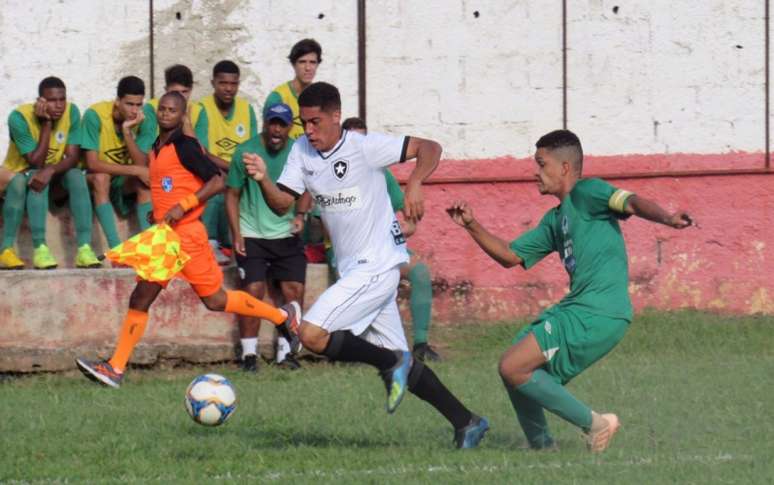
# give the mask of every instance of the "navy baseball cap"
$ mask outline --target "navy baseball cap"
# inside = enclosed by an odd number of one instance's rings
[[[293,116],[291,108],[286,104],[282,103],[278,103],[267,107],[264,111],[264,120],[269,121],[273,119],[278,119],[282,121],[287,125],[292,124]]]

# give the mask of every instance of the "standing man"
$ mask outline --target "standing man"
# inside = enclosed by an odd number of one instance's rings
[[[275,305],[293,301],[303,304],[306,264],[303,242],[298,234],[303,228],[305,215],[312,200],[307,196],[292,210],[281,216],[275,214],[267,204],[256,181],[247,174],[243,161],[243,154],[256,154],[265,161],[270,179],[275,182],[282,172],[294,142],[287,137],[292,124],[292,112],[286,104],[276,104],[265,109],[263,115],[263,129],[261,134],[238,146],[234,154],[227,177],[226,208],[233,237],[241,288],[256,298],[263,299],[266,293],[267,279],[279,285],[283,302],[274,301]],[[249,317],[239,317],[239,328],[242,350],[243,370],[257,372],[257,350],[260,320]],[[291,355],[285,358],[287,366],[295,369],[299,366],[295,356]],[[277,363],[283,361],[278,354]]]
[[[432,306],[432,282],[429,268],[413,251],[408,250],[410,259],[408,264],[400,267],[401,280],[409,282],[410,286],[409,307],[412,319],[413,341],[413,356],[422,361],[441,361],[440,356],[428,342],[428,335],[431,322]],[[396,215],[404,209],[404,195],[397,180],[389,170],[385,169],[384,173],[391,205]],[[357,132],[366,135],[367,127],[363,119],[353,117],[345,120],[342,124],[343,129]],[[401,223],[404,235],[408,238],[416,231],[416,225],[404,219]]]
[[[190,102],[193,86],[193,75],[191,70],[187,66],[180,64],[176,64],[166,68],[164,72],[165,78],[164,92],[177,91],[187,100],[187,107],[186,114],[183,120],[183,129],[186,135],[195,137],[195,127],[202,108],[200,104]],[[144,112],[146,118],[145,122],[150,121],[156,128],[156,132],[158,132],[156,110],[157,112],[159,99],[154,97],[145,106]]]
[[[237,96],[240,82],[240,69],[233,61],[223,60],[214,65],[212,78],[213,94],[204,97],[200,102],[202,109],[195,127],[196,136],[209,153],[209,157],[224,174],[228,172],[234,151],[238,145],[257,135],[257,122],[253,108],[246,99]],[[220,246],[230,246],[228,226],[223,194],[217,194],[209,202],[203,216],[203,221],[208,230],[209,240],[219,264],[230,264],[230,258],[221,251]]]
[[[289,106],[293,113],[294,121],[290,133],[290,138],[295,139],[304,134],[304,129],[300,120],[299,113],[298,97],[302,91],[314,81],[317,69],[322,61],[321,55],[322,51],[320,44],[313,39],[303,39],[295,44],[292,48],[288,58],[294,70],[295,78],[278,86],[270,93],[263,106],[271,106],[279,103],[283,103]]]
[[[183,134],[183,123],[187,101],[179,93],[171,92],[161,96],[158,113],[160,135],[154,144],[150,159],[150,182],[153,204],[153,217],[156,222],[169,224],[180,237],[180,249],[190,257],[179,274],[187,281],[209,310],[267,319],[284,328],[298,324],[301,314],[298,304],[293,302],[279,309],[262,302],[241,291],[227,291],[222,287],[223,275],[208,244],[205,228],[199,220],[207,200],[213,195],[222,191],[224,186],[222,174],[208,158],[195,138]],[[75,359],[79,369],[89,378],[99,383],[116,388],[120,387],[130,355],[144,333],[148,320],[150,307],[169,281],[148,281],[138,276],[138,281],[129,301],[129,307],[112,357],[107,361],[91,361],[80,358]]]
[[[305,134],[294,145],[282,174],[276,184],[271,180],[265,162],[257,155],[245,154],[243,158],[249,171],[259,183],[269,207],[284,214],[307,189],[320,207],[322,219],[330,234],[341,278],[324,292],[312,306],[297,331],[305,347],[334,361],[367,363],[378,369],[387,389],[386,409],[390,414],[396,410],[407,389],[433,406],[453,425],[457,448],[475,448],[489,428],[487,420],[472,413],[444,386],[430,368],[412,357],[403,330],[396,300],[400,266],[408,261],[404,236],[391,208],[382,170],[391,164],[415,158],[417,162],[408,182],[404,212],[408,220],[418,221],[424,212],[421,184],[436,168],[442,149],[437,142],[413,137],[400,137],[371,133],[367,137],[341,129],[341,101],[338,88],[318,81],[306,88],[298,97]]]
[[[144,122],[143,105],[145,93],[144,81],[135,76],[126,76],[118,82],[116,100],[95,103],[86,111],[83,118],[81,147],[85,152],[86,162],[90,173],[88,177],[94,193],[95,212],[104,232],[109,247],[114,247],[121,243],[117,229],[114,208],[124,217],[131,211],[131,198],[136,195],[136,205],[135,209],[139,227],[143,230],[150,226],[146,217],[151,210],[150,195],[148,184],[147,154],[155,138],[155,128]]]
[[[92,233],[92,207],[89,191],[83,171],[77,166],[80,161],[79,133],[80,115],[77,105],[67,102],[65,85],[61,79],[51,76],[39,82],[37,102],[19,106],[9,115],[10,146],[3,166],[15,174],[10,182],[3,210],[4,220],[2,248],[0,248],[0,269],[21,269],[25,264],[16,256],[13,246],[24,211],[25,198],[34,248],[33,265],[36,269],[49,269],[57,267],[57,263],[46,244],[46,223],[49,201],[49,188],[52,183],[61,184],[67,191],[77,239],[76,268],[101,267],[90,245]]]
[[[668,213],[655,203],[596,178],[582,179],[583,152],[578,137],[568,130],[556,130],[541,137],[536,144],[537,181],[540,194],[556,196],[560,204],[545,214],[538,226],[509,243],[490,233],[474,218],[472,209],[465,201],[456,202],[447,210],[451,218],[466,230],[486,253],[504,267],[522,266],[527,270],[552,252],[557,251],[570,278],[570,292],[556,305],[543,312],[537,320],[517,334],[512,345],[501,358],[499,372],[530,446],[535,450],[554,447],[543,410],[548,410],[585,431],[590,452],[600,452],[607,448],[620,423],[616,414],[597,414],[563,387],[572,379],[612,350],[626,333],[633,315],[628,293],[628,265],[625,244],[618,221],[634,215],[679,229],[690,226],[692,221],[685,212]]]

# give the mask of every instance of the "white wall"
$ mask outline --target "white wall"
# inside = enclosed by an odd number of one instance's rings
[[[568,125],[582,136],[587,153],[603,155],[627,154],[760,152],[764,145],[763,2],[748,0],[709,0],[705,2],[568,0]],[[532,0],[494,0],[474,2],[461,0],[372,0],[367,3],[367,109],[370,128],[436,138],[444,144],[446,158],[475,159],[510,155],[528,157],[537,136],[562,124],[561,3]],[[286,57],[294,41],[312,36],[323,44],[323,60],[317,79],[333,82],[342,90],[345,116],[357,114],[357,46],[356,1],[206,0],[154,0],[156,94],[163,86],[163,68],[178,61],[194,69],[197,97],[208,93],[211,65],[223,58],[234,59],[243,69],[242,94],[259,105],[274,86],[293,77]],[[0,119],[20,103],[34,101],[38,81],[50,73],[64,78],[71,99],[85,109],[90,103],[113,96],[116,82],[122,75],[135,74],[149,81],[149,2],[137,0],[3,0],[0,12]],[[0,152],[5,153],[8,137],[4,121],[0,121]]]

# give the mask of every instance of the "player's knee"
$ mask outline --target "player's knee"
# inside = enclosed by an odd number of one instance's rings
[[[200,298],[203,303],[205,307],[212,311],[220,312],[225,311],[226,305],[226,300],[220,292],[213,295],[208,296]]]
[[[266,287],[264,282],[259,281],[249,283],[243,286],[241,289],[250,295],[258,299],[264,299]]]
[[[304,321],[299,330],[299,338],[304,347],[318,354],[323,354],[326,348],[328,339],[329,338],[328,333],[317,327]]]
[[[513,360],[506,355],[501,358],[498,367],[498,371],[501,378],[507,385],[516,386],[523,384],[526,380],[520,371],[518,366],[514,364]]]
[[[100,174],[92,174],[90,177],[92,188],[95,198],[99,201],[103,200],[105,201],[108,199],[110,186],[110,174],[98,173]]]

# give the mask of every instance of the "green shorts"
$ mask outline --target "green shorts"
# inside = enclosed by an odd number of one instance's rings
[[[513,340],[514,345],[530,333],[534,334],[547,362],[542,368],[560,383],[565,384],[608,353],[621,341],[629,326],[629,321],[623,318],[616,318],[592,314],[582,311],[556,307],[552,307],[546,311],[535,321],[521,330]]]
[[[126,193],[124,188],[127,181],[127,177],[122,175],[117,176],[111,176],[109,198],[115,210],[121,217],[125,217],[129,215],[136,204],[136,193]]]

